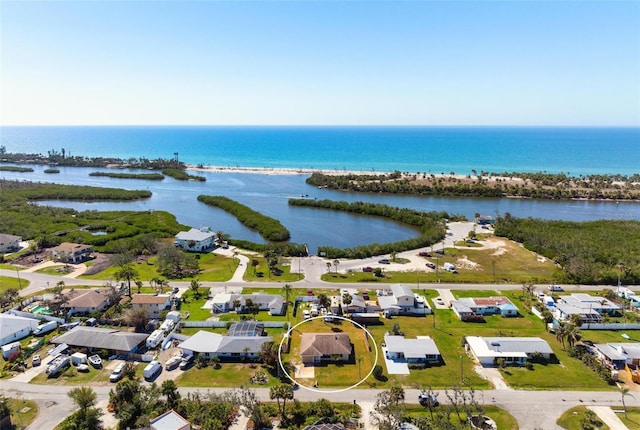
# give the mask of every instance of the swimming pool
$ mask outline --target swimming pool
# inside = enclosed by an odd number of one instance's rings
[[[53,313],[47,306],[44,306],[39,304],[30,311],[35,314],[40,314],[49,315]]]

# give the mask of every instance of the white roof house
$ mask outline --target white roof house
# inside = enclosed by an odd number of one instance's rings
[[[39,325],[39,321],[36,319],[22,317],[4,313],[0,313],[0,346],[14,342],[27,336]]]
[[[593,348],[598,357],[610,365],[616,365],[618,369],[624,369],[625,364],[640,364],[640,342],[627,342],[623,343],[617,343],[595,344]]]
[[[171,410],[159,416],[150,420],[150,426],[152,430],[190,430],[191,428],[190,423],[175,411]]]
[[[199,252],[208,250],[212,248],[215,242],[215,233],[208,228],[197,229],[192,227],[189,231],[178,232],[175,236],[174,245],[179,246],[186,250]]]
[[[212,309],[213,313],[227,312],[235,310],[234,303],[237,299],[239,303],[238,312],[249,312],[246,308],[247,300],[251,300],[262,311],[267,311],[272,315],[283,315],[285,311],[284,298],[280,295],[267,294],[263,293],[242,294],[218,293],[211,299]]]
[[[427,336],[420,336],[415,339],[407,339],[403,336],[385,335],[384,337],[388,358],[394,360],[405,360],[409,363],[439,362],[442,357],[433,339]]]
[[[404,314],[405,315],[421,315],[430,314],[431,310],[425,300],[424,297],[414,293],[409,286],[397,284],[391,287],[392,295],[388,296],[379,295],[377,299],[380,307],[385,314],[392,315]]]
[[[553,351],[546,341],[538,337],[490,337],[468,336],[465,338],[467,350],[472,353],[479,363],[483,365],[490,365],[495,364],[498,359],[503,358],[507,364],[523,364],[535,354],[540,354],[547,359],[554,355]]]
[[[613,315],[620,311],[621,307],[606,298],[599,296],[594,296],[584,293],[572,293],[574,294],[559,297],[558,302],[555,303],[556,316],[563,321],[569,319],[572,314],[577,314],[582,316],[583,320],[588,321],[599,321],[599,315],[606,314]]]
[[[199,353],[209,358],[215,356],[223,358],[235,358],[240,359],[245,357],[254,359],[258,357],[265,342],[273,341],[272,336],[225,336],[215,333],[204,331],[199,331],[179,345],[182,350],[189,351],[193,353]]]

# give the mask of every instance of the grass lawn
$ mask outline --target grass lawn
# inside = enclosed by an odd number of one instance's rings
[[[444,283],[519,283],[527,282],[542,283],[551,283],[555,279],[560,279],[559,271],[551,261],[544,259],[539,260],[537,255],[516,243],[503,238],[487,239],[500,242],[500,248],[494,248],[480,249],[476,247],[466,246],[445,249],[445,255],[426,259],[435,263],[440,268],[446,261],[456,266],[458,273],[456,274],[441,270],[437,272],[426,270],[418,273],[403,271],[401,262],[392,263],[383,268],[383,277],[378,278],[372,273],[357,272],[349,273],[326,273],[322,275],[322,280],[330,282],[368,282],[417,284],[418,282],[431,283],[439,282]],[[501,253],[495,252],[499,249]]]
[[[583,406],[578,406],[568,410],[564,412],[561,417],[555,422],[560,426],[566,429],[572,430],[573,429],[579,429],[583,428],[582,421],[586,419],[586,415],[587,407]],[[607,430],[610,428],[605,424],[601,420],[597,419],[597,421],[592,423],[594,427],[600,430]]]
[[[67,268],[71,270],[72,270],[71,266],[66,266],[62,264],[56,264],[58,265],[48,266],[37,270],[36,273],[40,273],[55,276],[63,276],[67,274]]]
[[[278,384],[280,380],[270,374],[268,370],[259,364],[241,363],[226,363],[222,362],[217,370],[212,365],[199,369],[193,366],[176,379],[176,383],[181,386],[200,387],[238,387],[243,386],[253,388],[267,388]],[[255,384],[251,382],[251,377],[258,372],[262,372],[266,374],[269,381],[265,384]]]
[[[625,414],[621,412],[616,414],[625,425],[626,425],[628,429],[633,430],[640,430],[640,407],[627,407],[627,416],[625,419]],[[621,410],[621,408],[611,408],[617,410]]]
[[[283,361],[289,361],[300,362],[299,353],[302,333],[330,333],[338,332],[348,334],[353,345],[355,358],[353,363],[343,363],[314,366],[314,378],[296,379],[301,385],[310,386],[317,382],[319,387],[336,387],[345,388],[355,385],[372,370],[375,358],[375,352],[369,350],[365,339],[366,335],[362,330],[350,322],[340,320],[336,323],[326,323],[319,319],[309,321],[299,326],[292,332],[291,347],[291,352],[283,355]],[[369,377],[369,382],[373,382],[373,377]]]
[[[11,410],[11,420],[15,430],[20,430],[24,429],[34,421],[38,414],[38,407],[37,403],[31,400],[13,398],[9,398],[9,406]]]
[[[0,293],[12,288],[20,290],[21,288],[25,288],[29,286],[30,282],[26,280],[21,278],[13,277],[0,276]]]
[[[20,267],[18,266],[12,265],[5,263],[0,263],[0,269],[18,271],[24,270],[24,267]]]
[[[49,378],[47,374],[41,373],[30,381],[30,383],[35,384],[62,385],[79,385],[95,383],[108,383],[111,371],[105,368],[108,364],[108,360],[103,360],[103,366],[99,369],[95,369],[93,366],[89,365],[89,372],[79,372],[75,366],[70,366],[63,372],[57,376]]]
[[[243,279],[248,282],[292,282],[299,281],[305,277],[296,272],[298,271],[292,272],[291,267],[288,261],[278,265],[277,268],[280,272],[279,276],[270,272],[266,259],[264,257],[256,255],[249,255],[247,256],[250,260],[244,274]],[[251,264],[251,260],[257,260],[259,264],[254,268]]]
[[[202,307],[206,302],[206,294],[201,294],[200,299],[193,299],[193,291],[189,290],[183,294],[179,310],[183,316],[189,313],[188,319],[192,321],[203,321],[213,316],[210,309],[202,309]]]
[[[484,405],[484,415],[488,416],[495,421],[498,429],[503,430],[518,430],[519,428],[517,421],[509,412],[493,405]],[[431,417],[428,408],[417,405],[407,405],[406,416],[411,417],[417,417],[421,416],[426,417]],[[434,413],[437,413],[437,409]],[[466,415],[462,415],[466,418]]]
[[[223,282],[230,280],[237,267],[239,260],[230,257],[222,256],[210,253],[199,254],[199,263],[200,273],[193,277],[189,277],[178,279],[169,279],[169,281],[188,281],[196,278],[201,281]],[[155,278],[165,278],[156,271],[157,263],[157,257],[153,257],[144,262],[139,262],[133,266],[138,273],[137,279],[147,282]],[[90,275],[81,275],[81,278],[87,279],[108,280],[115,279],[115,274],[118,270],[117,267],[111,266],[96,274]]]

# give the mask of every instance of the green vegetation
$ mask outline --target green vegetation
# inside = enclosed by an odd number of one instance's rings
[[[71,209],[50,207],[30,204],[30,200],[55,199],[72,200],[126,200],[150,197],[150,191],[131,191],[118,189],[8,181],[0,181],[0,203],[4,209],[0,213],[0,223],[5,233],[18,235],[26,239],[36,239],[39,247],[53,247],[64,241],[88,244],[103,252],[113,252],[123,247],[136,255],[136,251],[149,245],[149,236],[156,238],[171,237],[186,227],[177,223],[174,216],[168,212],[160,211],[133,212],[117,211],[102,212],[90,211],[79,212]],[[107,234],[94,235],[96,230]]]
[[[484,415],[489,417],[494,420],[499,430],[518,430],[519,428],[517,421],[508,411],[492,405],[481,405]],[[427,407],[415,405],[407,405],[405,411],[405,415],[408,420],[419,423],[421,418],[427,420],[430,416],[430,412]],[[467,428],[466,422],[464,418],[460,424],[464,425],[464,428]],[[466,414],[462,413],[462,417],[466,418]],[[442,411],[436,410],[435,415]]]
[[[617,413],[617,415],[626,427],[630,430],[640,430],[640,407],[627,407],[626,417],[624,413]],[[620,410],[617,407],[616,410]]]
[[[564,412],[556,422],[561,427],[569,430],[576,429],[590,429],[607,430],[610,428],[598,418],[596,414],[585,406],[576,406]]]
[[[0,276],[0,293],[10,289],[14,289],[19,290],[19,289],[28,287],[30,283],[29,281],[24,279],[20,279],[16,277],[12,277]]]
[[[290,232],[277,220],[261,214],[242,204],[223,196],[215,196],[199,195],[198,200],[208,205],[217,207],[235,216],[241,223],[249,228],[254,229],[264,238],[269,241],[278,242],[288,241],[290,237]]]
[[[13,398],[9,398],[3,397],[2,400],[6,400],[11,413],[11,421],[15,430],[20,430],[25,429],[34,421],[38,414],[38,406],[36,402],[32,400]]]
[[[44,170],[44,173],[51,174],[59,174],[60,172],[60,170],[55,168],[48,168]]]
[[[386,244],[375,244],[344,249],[340,249],[327,246],[318,246],[318,253],[324,255],[328,258],[364,258],[383,254],[392,253],[429,246],[444,238],[445,232],[445,219],[462,219],[458,217],[451,217],[445,212],[424,212],[411,209],[394,207],[383,204],[356,202],[351,203],[342,201],[302,199],[290,199],[289,204],[293,206],[300,206],[327,209],[365,215],[382,217],[416,227],[420,230],[420,234],[417,238]]]
[[[185,181],[192,180],[204,182],[206,179],[204,176],[187,174],[184,170],[180,169],[172,168],[162,168],[162,174],[173,178],[177,180],[183,180]]]
[[[243,279],[248,282],[271,282],[275,280],[285,282],[294,282],[299,280],[303,277],[298,273],[292,272],[290,264],[284,264],[279,257],[276,263],[270,270],[268,259],[264,257],[252,255],[254,256],[249,256],[250,260],[243,276]],[[254,261],[258,263],[254,265]]]
[[[102,177],[106,177],[124,179],[132,179],[155,180],[164,180],[164,175],[157,173],[146,173],[142,174],[124,173],[100,172],[91,172],[88,176]]]
[[[595,221],[585,222],[551,221],[528,218],[515,218],[508,213],[498,218],[495,225],[495,234],[522,243],[525,247],[550,259],[562,267],[564,278],[557,281],[580,284],[594,284],[617,285],[618,279],[623,283],[632,285],[640,283],[640,266],[636,263],[640,258],[640,221]]]
[[[437,175],[420,172],[413,174],[397,172],[386,174],[369,174],[327,175],[320,173],[313,173],[306,181],[309,185],[347,191],[440,196],[487,197],[518,197],[542,199],[602,199],[635,200],[640,199],[640,176],[636,174],[632,176],[616,175],[595,175],[572,177],[564,174],[530,173],[504,173],[500,174],[483,172],[465,177],[456,176],[454,172]]]
[[[129,190],[113,188],[106,188],[89,186],[69,185],[2,180],[0,183],[0,189],[2,189],[2,201],[13,202],[19,199],[36,200],[64,200],[87,201],[127,201],[143,199],[151,197],[151,192],[146,190]]]
[[[8,166],[0,165],[0,171],[19,172],[32,172],[35,170],[32,168],[21,167],[13,166]]]

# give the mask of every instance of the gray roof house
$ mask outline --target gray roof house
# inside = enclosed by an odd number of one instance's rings
[[[181,343],[179,347],[184,351],[201,354],[206,358],[210,358],[216,356],[220,358],[240,360],[245,358],[254,359],[259,357],[264,343],[273,341],[272,336],[225,336],[215,333],[204,331],[199,331]]]
[[[150,420],[150,426],[151,430],[190,430],[191,426],[189,422],[179,414],[173,410],[169,410],[161,415]]]
[[[407,339],[403,336],[385,335],[384,338],[387,358],[394,361],[412,363],[441,363],[441,355],[433,339],[427,336],[420,336],[415,339]]]
[[[36,319],[22,317],[0,312],[0,346],[6,345],[26,337],[39,325],[39,321]]]
[[[620,306],[603,297],[590,295],[585,293],[575,293],[565,296],[560,296],[554,306],[549,308],[559,320],[569,320],[572,314],[576,314],[580,315],[585,323],[594,322],[600,322],[602,314],[616,315],[621,310]]]
[[[111,350],[117,353],[134,353],[142,346],[143,346],[148,335],[141,333],[135,333],[105,328],[79,326],[63,334],[52,339],[50,343],[59,344],[65,344],[75,347],[87,348],[89,351],[99,349],[104,349]]]
[[[616,366],[617,369],[624,369],[626,364],[632,365],[636,365],[640,364],[640,342],[629,342],[625,343],[616,343],[596,344],[593,346],[593,350],[596,354],[604,363],[610,366]]]
[[[18,251],[20,248],[20,243],[22,239],[20,236],[18,236],[7,234],[0,234],[0,253],[8,253]]]
[[[189,231],[178,232],[175,236],[174,245],[182,248],[185,250],[198,252],[210,250],[215,245],[215,233],[208,228],[197,229],[192,227]]]
[[[546,341],[538,337],[491,337],[467,336],[465,338],[467,351],[471,353],[480,364],[485,365],[491,365],[496,364],[497,360],[501,358],[504,359],[506,364],[523,364],[535,354],[541,354],[544,358],[548,359],[554,354],[553,351]]]

